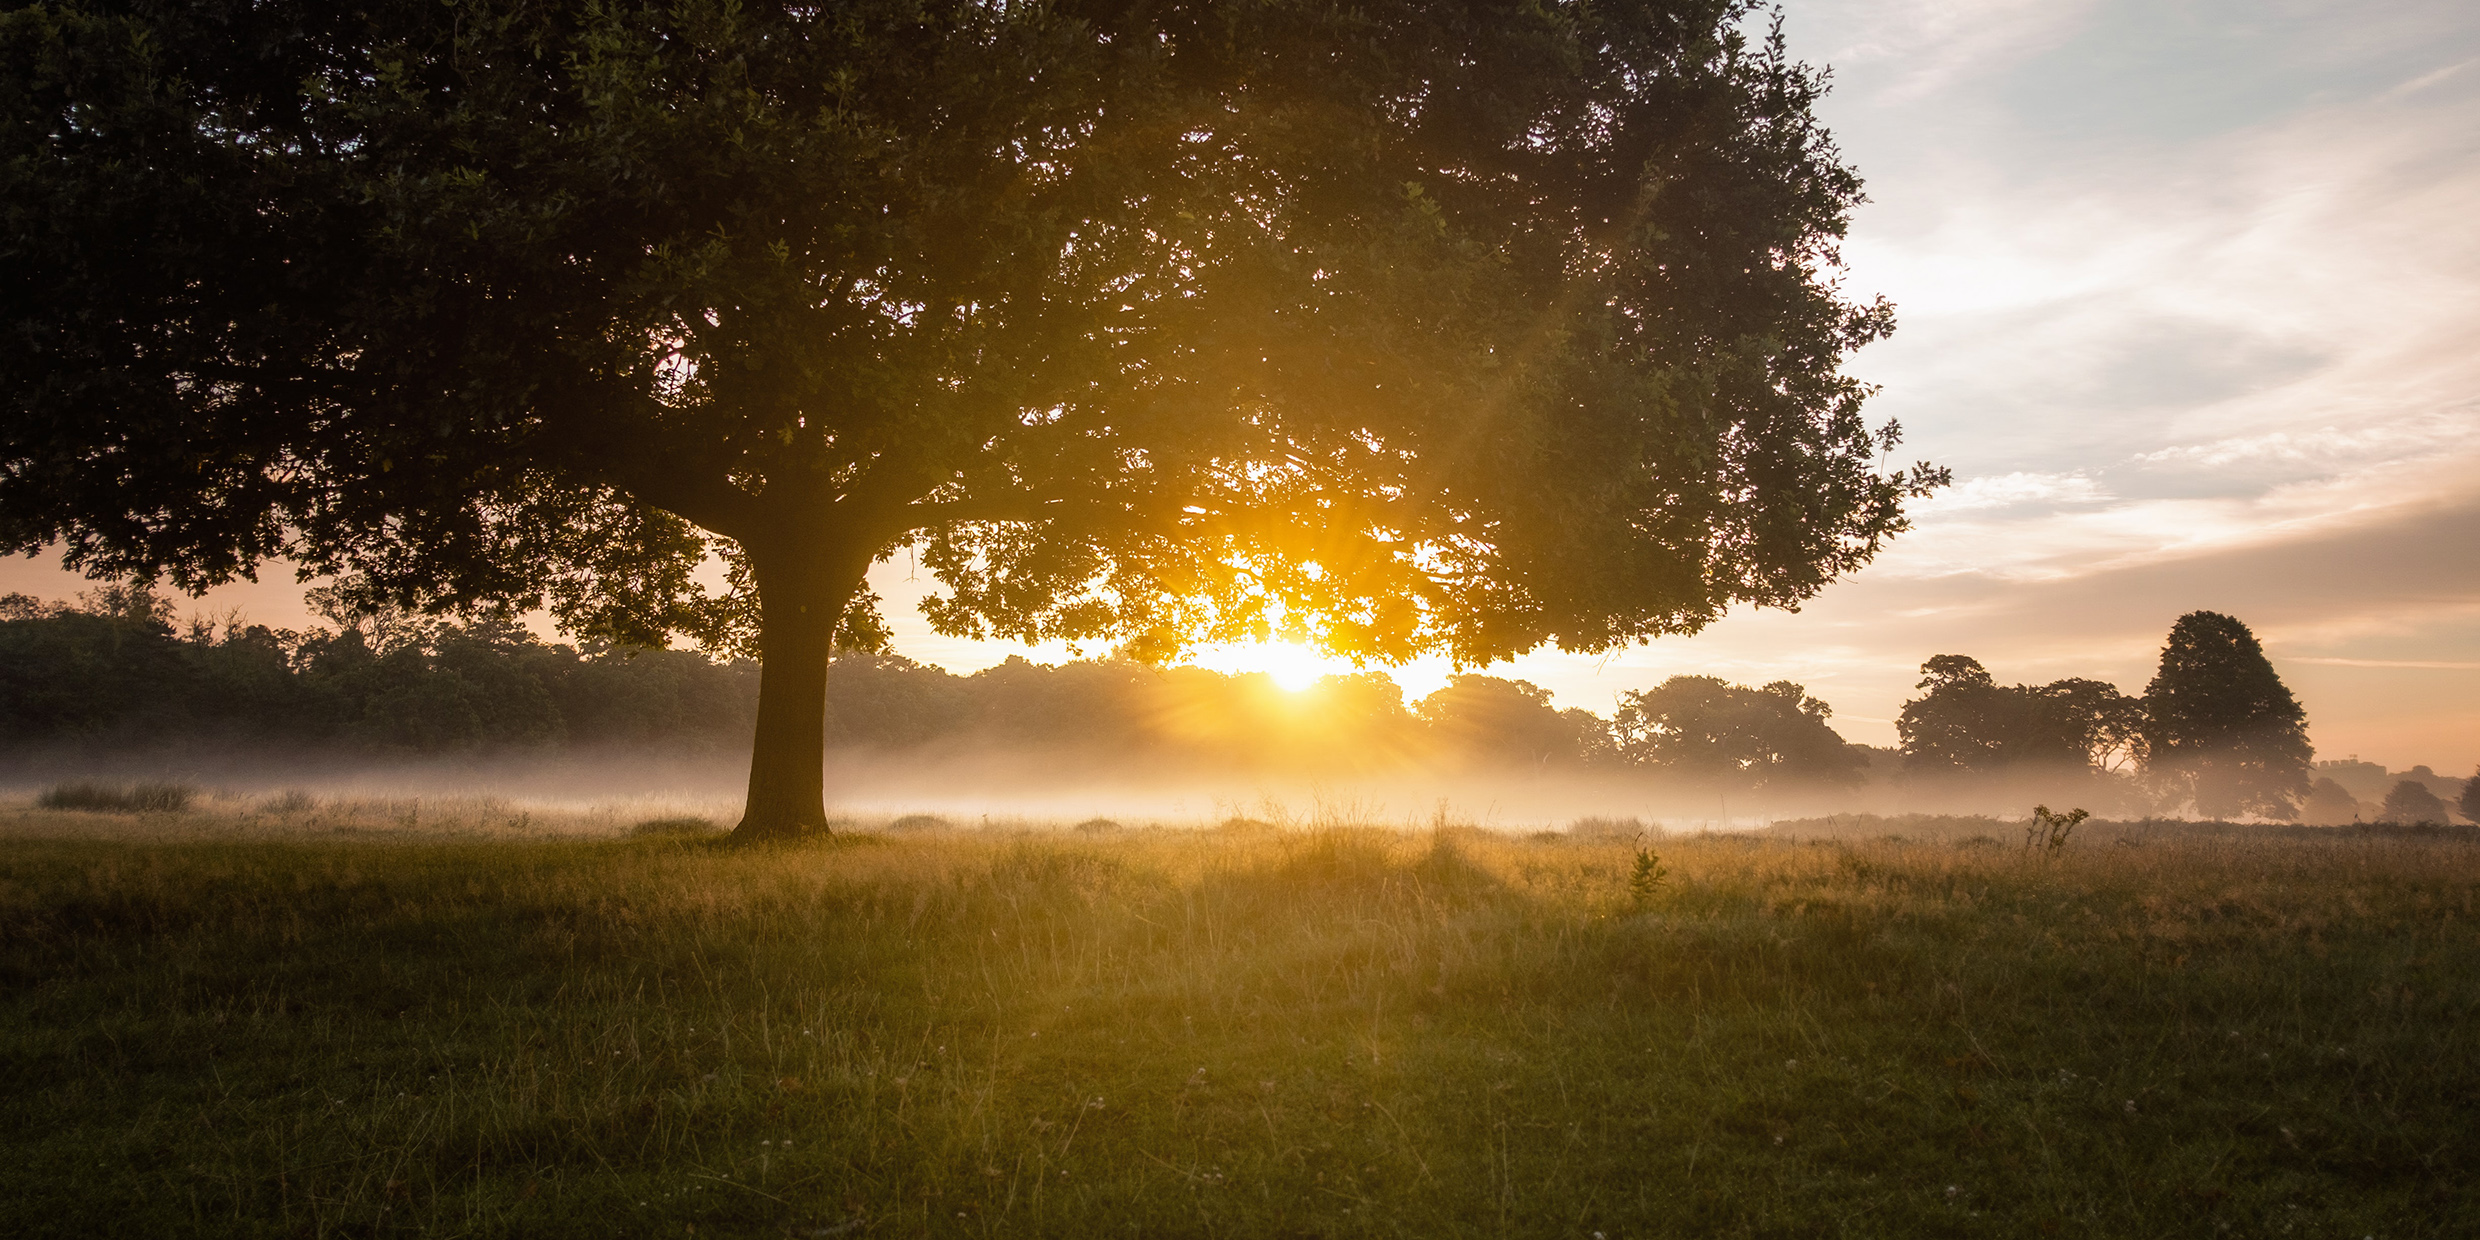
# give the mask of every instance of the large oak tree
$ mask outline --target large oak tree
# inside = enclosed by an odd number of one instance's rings
[[[1736,1],[864,0],[807,5],[730,0],[90,0],[0,14],[1,547],[63,546],[73,567],[203,588],[280,557],[423,607],[545,606],[577,632],[756,649],[766,664],[744,835],[789,834],[822,823],[821,702],[833,640],[869,640],[868,565],[909,545],[948,587],[928,611],[944,632],[1112,640],[1156,658],[1193,639],[1281,632],[1375,660],[1437,649],[1476,663],[1549,643],[1579,651],[1698,628],[1735,602],[1791,607],[1871,557],[1936,470],[1883,471],[1893,429],[1866,425],[1845,355],[1890,329],[1888,308],[1838,293],[1836,245],[1860,190],[1812,113],[1823,85]],[[702,588],[692,570],[719,553],[732,587]]]

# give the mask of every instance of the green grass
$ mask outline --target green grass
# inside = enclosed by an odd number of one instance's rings
[[[929,830],[749,852],[674,831],[603,841],[48,838],[29,814],[0,857],[0,1235],[967,1236],[2449,1236],[2480,1232],[2480,1036],[2480,849],[2456,839],[2081,840],[2053,859],[1982,845],[1662,839],[1659,882],[1642,883],[1633,842],[1351,830],[1009,834]]]

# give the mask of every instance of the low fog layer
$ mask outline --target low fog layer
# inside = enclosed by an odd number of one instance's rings
[[[1670,832],[1758,829],[1788,820],[1848,815],[1942,815],[2021,819],[2037,804],[2085,808],[2117,820],[2149,816],[2124,781],[2073,771],[1922,777],[1892,768],[1863,784],[1731,787],[1628,770],[1453,771],[1414,769],[1344,778],[1287,777],[1267,772],[1211,772],[1142,757],[1120,760],[1092,751],[985,749],[934,753],[842,749],[827,759],[831,811],[848,825],[874,830],[898,818],[929,814],[959,828],[1066,827],[1098,818],[1121,826],[1203,827],[1239,818],[1292,827],[1326,824],[1425,827],[1442,822],[1501,830],[1566,829],[1585,819],[1636,820]],[[531,810],[534,829],[619,830],[646,819],[689,815],[726,827],[737,818],[746,767],[739,753],[616,749],[378,759],[259,750],[18,753],[0,765],[0,800],[25,804],[61,785],[87,783],[118,788],[156,780],[195,790],[202,812],[262,813],[323,807],[354,818],[397,819],[424,811],[485,825]],[[2426,777],[2443,803],[2453,805],[2463,783],[2423,771],[2391,772],[2363,763],[2345,772],[2363,787]],[[2381,819],[2371,803],[2351,817],[2309,813],[2314,826]]]
[[[2143,770],[2147,701],[2090,678],[2008,686],[1965,655],[1932,658],[1900,721],[1903,749],[1846,744],[1827,704],[1789,681],[1753,687],[1690,674],[1622,695],[1608,715],[1557,707],[1527,681],[1464,674],[1415,702],[1384,674],[1333,676],[1295,692],[1266,677],[1102,659],[1049,667],[1016,660],[964,677],[889,655],[852,653],[837,660],[828,688],[829,810],[853,822],[925,813],[958,822],[1216,823],[1232,818],[1410,824],[1446,821],[1531,830],[1593,817],[1632,818],[1673,830],[1746,829],[1789,818],[1852,813],[2023,815],[2038,803],[2122,818],[2192,814],[2203,800]],[[169,605],[141,590],[101,590],[76,607],[13,596],[0,601],[0,790],[29,800],[65,782],[161,780],[242,802],[291,794],[331,802],[481,798],[571,812],[690,813],[726,824],[739,816],[759,669],[688,653],[552,645],[506,619],[451,623],[412,617],[338,617],[338,627],[304,632],[172,620]],[[2290,781],[2258,802],[2313,823],[2453,819],[2464,781],[2353,760],[2309,765],[2293,717]],[[2245,636],[2237,621],[2198,612],[2199,617]],[[2288,701],[2259,655],[2255,672]]]

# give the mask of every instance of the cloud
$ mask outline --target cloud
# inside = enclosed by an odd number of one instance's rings
[[[2403,522],[2415,514],[2448,510],[2480,497],[2480,479],[2472,478],[2466,458],[2403,461],[2230,495],[2117,498],[2094,487],[2090,501],[2032,499],[2039,484],[2027,484],[2021,504],[1923,505],[1914,531],[1893,543],[1868,572],[1903,581],[1969,575],[2007,582],[2067,581],[2149,564],[2190,561],[2254,547],[2324,537],[2343,530]]]
[[[2480,64],[2480,57],[2460,61],[2418,76],[2386,91],[2380,98],[2390,100],[2409,95],[2446,82],[2476,64]]]
[[[2414,459],[2441,454],[2460,457],[2480,450],[2480,401],[2455,410],[2410,415],[2379,424],[2346,428],[2330,425],[2303,430],[2283,430],[2174,446],[2136,455],[2133,460],[2145,464],[2217,469],[2237,465],[2301,465],[2326,470],[2363,462]]]
[[[2385,660],[2306,656],[2295,656],[2291,661],[2304,664],[2376,668],[2448,670],[2472,671],[2480,669],[2480,662],[2468,661],[2406,660]]]
[[[1972,478],[1942,491],[1913,510],[1917,519],[1932,520],[1949,513],[2016,507],[2031,504],[2059,505],[2099,503],[2113,497],[2091,478],[2080,474],[2036,473],[2019,471],[2003,475]]]
[[[2087,0],[1899,0],[1895,3],[1799,6],[1794,34],[1812,35],[1830,51],[1823,59],[1867,82],[1872,95],[1882,101],[1898,102],[1922,99],[1952,86],[1960,79],[1989,75],[2066,38],[2097,5]]]

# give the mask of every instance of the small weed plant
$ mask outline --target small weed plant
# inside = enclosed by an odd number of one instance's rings
[[[1661,861],[1658,853],[1642,844],[1635,847],[1628,887],[1634,904],[1640,909],[1650,904],[1668,877],[1669,869]]]
[[[2061,813],[2051,811],[2046,805],[2036,805],[2026,828],[2026,849],[2047,855],[2056,854],[2065,848],[2076,827],[2090,817],[2089,811],[2080,807]]]

